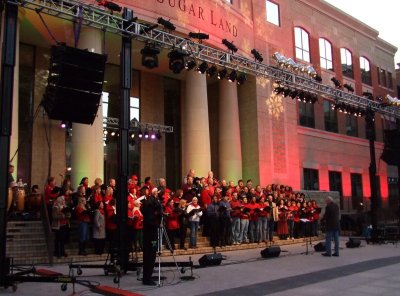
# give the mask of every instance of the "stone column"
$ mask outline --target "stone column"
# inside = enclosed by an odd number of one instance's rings
[[[236,83],[231,83],[226,80],[221,80],[219,83],[219,138],[218,136],[219,144],[219,171],[220,177],[229,180],[236,181],[242,178],[242,166],[241,143],[239,118],[238,99]]]
[[[72,184],[75,188],[79,183],[82,177],[89,177],[89,184],[92,185],[95,178],[99,177],[103,179],[104,177],[104,155],[103,132],[103,125],[102,104],[100,104],[95,121],[92,125],[73,123],[72,130],[72,150],[71,154],[72,170]],[[102,52],[102,32],[99,30],[84,27],[81,32],[78,47],[82,49],[88,49],[89,51],[101,54]]]
[[[19,16],[17,24],[16,41],[15,64],[14,71],[13,94],[12,119],[11,133],[10,144],[10,154],[9,159],[11,159],[18,148],[19,140],[19,135],[18,137],[19,129],[19,123],[18,125],[19,119],[19,56],[20,28],[21,16]],[[18,153],[16,155],[11,163],[15,166],[13,177],[17,182],[18,172]],[[26,179],[22,181],[27,181]]]
[[[187,71],[186,76],[185,96],[182,105],[182,170],[184,175],[189,169],[194,169],[197,176],[206,176],[211,167],[210,137],[207,92],[206,76],[193,71]]]

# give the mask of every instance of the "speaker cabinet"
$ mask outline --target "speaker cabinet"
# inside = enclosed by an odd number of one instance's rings
[[[281,248],[278,246],[270,246],[272,247],[265,248],[265,249],[261,251],[261,256],[264,258],[270,258],[277,257],[279,256],[281,252]]]
[[[349,248],[356,248],[360,247],[361,243],[360,239],[354,238],[349,238],[349,240],[350,241],[346,242],[346,247]]]
[[[314,246],[314,250],[317,252],[324,252],[326,251],[325,242],[320,242]]]
[[[43,97],[42,104],[50,119],[52,119],[87,124],[92,124],[96,116],[102,94],[105,66],[107,55],[102,55],[64,45],[52,46],[48,83]]]
[[[200,266],[204,267],[209,266],[215,266],[220,265],[222,260],[222,256],[221,253],[215,253],[213,254],[207,254],[203,256],[199,259],[199,262]]]

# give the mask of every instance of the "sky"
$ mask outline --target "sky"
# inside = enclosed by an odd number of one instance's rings
[[[395,56],[395,64],[400,63],[400,17],[399,19],[400,11],[400,0],[328,0],[325,1],[361,21],[379,32],[379,37],[384,40],[397,47],[398,50]],[[398,68],[397,64],[395,68]]]

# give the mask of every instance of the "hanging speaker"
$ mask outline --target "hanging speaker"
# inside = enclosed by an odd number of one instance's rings
[[[43,97],[42,104],[50,119],[60,120],[86,124],[92,124],[96,116],[103,88],[104,73],[107,56],[90,52],[85,50],[69,47],[64,44],[52,46],[48,82],[45,93]]]
[[[199,262],[200,266],[204,267],[209,266],[215,266],[220,265],[222,260],[222,256],[221,253],[215,253],[213,254],[207,254],[203,256],[199,259]]]
[[[269,258],[278,257],[280,255],[281,251],[280,247],[278,246],[270,246],[272,247],[265,248],[265,249],[261,251],[261,256],[264,258]]]

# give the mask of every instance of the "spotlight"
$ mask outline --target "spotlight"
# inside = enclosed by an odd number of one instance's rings
[[[238,77],[237,78],[237,84],[240,85],[244,84],[247,79],[246,75],[244,73],[240,73]]]
[[[150,139],[155,140],[156,138],[156,134],[152,133],[150,137]]]
[[[178,74],[183,70],[184,66],[184,57],[190,54],[187,53],[187,52],[181,49],[175,49],[168,53],[169,61],[169,69],[173,71],[173,73]]]
[[[159,63],[158,62],[158,54],[160,53],[160,49],[158,48],[153,44],[154,45],[147,45],[141,50],[142,58],[142,65],[146,67],[147,68],[152,69],[158,67]]]
[[[354,88],[350,85],[348,84],[344,84],[343,87],[345,88],[350,92],[354,92]]]
[[[63,129],[65,129],[67,126],[66,122],[64,121],[63,120],[60,124],[60,127]]]
[[[315,104],[318,100],[318,96],[314,94],[311,94],[310,103]]]
[[[196,62],[192,60],[190,60],[186,62],[184,67],[185,67],[186,70],[191,70],[196,66]]]
[[[251,52],[253,55],[256,61],[260,62],[261,63],[263,62],[263,58],[261,54],[255,49],[252,49]]]
[[[157,20],[158,24],[162,25],[166,29],[172,31],[173,31],[177,28],[168,20],[166,20],[161,17],[160,16]]]
[[[284,97],[288,97],[291,92],[291,89],[287,87],[285,87],[283,93]]]
[[[309,76],[314,78],[317,74],[316,70],[311,66],[307,66],[306,69],[306,71]]]
[[[297,98],[298,96],[298,101],[303,101],[305,97],[305,93],[302,91],[298,94]]]
[[[112,133],[111,131],[111,136],[115,136],[116,133],[113,131]]]
[[[209,39],[209,35],[204,33],[199,33],[201,32],[197,33],[191,32],[188,34],[190,38],[198,39],[201,43],[202,40],[206,40]]]
[[[235,70],[231,70],[233,71],[229,74],[228,79],[229,82],[234,82],[236,80],[237,76],[237,72]]]
[[[162,136],[160,131],[159,130],[156,134],[156,138],[159,140],[161,140]]]
[[[203,74],[205,73],[208,68],[208,65],[204,60],[198,67],[197,69],[198,73]]]
[[[332,77],[331,80],[334,84],[336,88],[341,88],[342,86],[339,80],[334,77]]]
[[[279,86],[274,89],[274,93],[276,93],[278,95],[284,93],[284,88],[280,86]]]
[[[103,132],[104,135],[107,135],[108,133],[107,129],[106,131],[105,129]]]
[[[297,65],[292,58],[288,58],[286,61],[286,62],[285,66],[289,69],[296,69]]]
[[[143,137],[143,133],[140,129],[139,131],[138,136],[141,140]]]
[[[314,78],[317,82],[321,83],[322,81],[322,77],[318,74],[316,74]]]
[[[287,58],[282,55],[278,52],[275,52],[272,56],[278,64],[280,66],[284,66],[287,62]]]
[[[367,91],[365,92],[363,92],[362,95],[366,97],[367,97],[367,99],[373,100],[374,98],[373,99],[373,94]]]
[[[146,130],[143,135],[145,139],[148,139],[149,137],[149,132]]]
[[[298,90],[292,90],[289,95],[292,99],[294,99],[298,96],[299,92]]]
[[[212,77],[216,74],[217,70],[217,67],[214,65],[212,66],[211,67],[207,69],[207,75],[208,77]]]
[[[222,45],[223,43],[232,53],[233,55],[233,53],[238,51],[238,48],[233,44],[233,40],[232,42],[230,42],[226,39],[223,39],[222,41]]]
[[[221,70],[218,72],[217,78],[220,80],[224,79],[227,74],[227,70],[225,68]]]
[[[103,6],[106,8],[107,8],[112,12],[116,11],[117,12],[121,12],[122,8],[122,7],[115,3],[110,1],[102,0],[96,0],[98,3],[98,5]]]
[[[132,139],[136,136],[135,135],[132,131],[130,134],[130,138]]]

